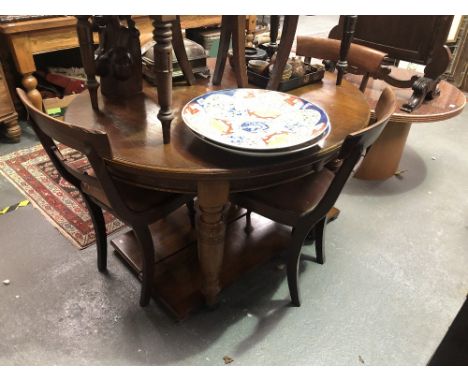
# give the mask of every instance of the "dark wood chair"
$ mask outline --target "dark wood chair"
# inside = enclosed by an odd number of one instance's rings
[[[361,158],[378,137],[388,121],[395,108],[395,97],[391,89],[387,88],[382,93],[376,107],[376,121],[367,128],[348,136],[345,140],[334,163],[336,167],[332,170],[326,167],[322,170],[303,177],[291,182],[270,188],[243,193],[233,194],[230,199],[238,205],[247,209],[247,220],[246,233],[251,231],[250,215],[252,211],[278,222],[292,227],[291,239],[286,253],[287,261],[287,277],[292,303],[300,307],[300,301],[298,285],[298,269],[302,246],[310,231],[315,231],[315,240],[316,258],[318,263],[323,264],[324,260],[324,234],[326,223],[326,215],[335,203],[348,179]]]
[[[360,86],[360,90],[364,92],[368,82],[369,77],[379,77],[382,70],[382,67],[387,54],[377,50],[357,44],[351,43],[347,57],[348,66],[346,71],[363,76]],[[340,58],[341,41],[336,39],[324,38],[313,36],[298,36],[297,39],[296,55],[306,57],[306,61],[310,62],[311,57],[328,61],[329,69],[334,69],[336,63]]]
[[[107,268],[107,246],[106,229],[102,209],[109,211],[133,229],[143,253],[141,278],[142,282],[140,301],[141,306],[148,305],[151,295],[151,288],[154,271],[154,247],[149,228],[150,224],[166,216],[184,204],[189,207],[191,222],[194,227],[194,215],[193,196],[187,195],[168,193],[146,189],[129,184],[115,177],[110,170],[112,154],[107,134],[101,131],[89,131],[81,127],[68,124],[50,117],[34,107],[22,89],[16,89],[19,97],[25,106],[30,116],[33,128],[48,155],[62,177],[77,188],[80,192],[87,206],[91,216],[96,235],[97,253],[97,263],[99,272],[105,272]],[[62,155],[55,141],[59,142],[84,154],[88,159],[91,169],[84,172],[70,165]]]

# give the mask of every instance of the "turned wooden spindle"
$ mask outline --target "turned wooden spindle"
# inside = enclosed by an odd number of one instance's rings
[[[151,16],[153,23],[153,36],[156,43],[154,46],[155,74],[157,86],[158,101],[160,108],[157,117],[161,121],[163,133],[163,142],[166,144],[170,143],[170,127],[174,116],[171,109],[172,97],[172,25],[176,16]]]
[[[91,16],[76,16],[78,20],[77,25],[77,34],[79,42],[82,61],[83,66],[86,74],[87,80],[86,84],[90,95],[92,107],[94,110],[98,110],[98,97],[97,92],[99,85],[96,79],[96,72],[94,60],[94,52],[92,28],[89,18]]]
[[[340,50],[339,60],[336,65],[338,71],[336,85],[341,85],[342,80],[343,76],[346,72],[348,66],[347,57],[353,37],[358,16],[352,15],[354,16],[344,16],[344,24],[343,35]]]

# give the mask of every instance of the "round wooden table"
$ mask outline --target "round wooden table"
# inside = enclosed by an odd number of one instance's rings
[[[454,117],[461,113],[466,103],[466,97],[459,89],[444,80],[439,83],[440,95],[432,100],[426,101],[418,108],[410,113],[400,110],[401,105],[408,101],[412,93],[411,87],[404,89],[393,87],[381,80],[370,79],[364,94],[372,110],[374,109],[382,89],[387,85],[394,90],[397,100],[396,110],[384,130],[367,154],[355,176],[360,179],[371,180],[384,180],[393,176],[397,171],[410,129],[413,123],[433,122],[446,120]],[[417,73],[399,69],[392,69],[392,73],[401,78],[408,78]],[[361,77],[350,75],[345,76],[349,81],[359,84]]]
[[[113,159],[109,166],[120,179],[149,188],[197,195],[199,211],[197,225],[198,258],[203,279],[201,290],[208,304],[215,304],[220,289],[219,276],[223,260],[225,229],[223,209],[229,200],[229,193],[264,188],[303,176],[319,169],[336,154],[346,136],[367,126],[370,115],[370,109],[362,93],[353,85],[346,81],[340,86],[335,86],[336,76],[327,72],[323,81],[290,92],[317,104],[328,113],[331,124],[331,133],[326,139],[322,149],[310,149],[297,154],[275,157],[254,157],[231,153],[209,145],[193,135],[181,120],[180,111],[187,102],[196,96],[222,87],[213,87],[207,79],[200,80],[193,86],[174,86],[172,107],[175,115],[171,129],[171,144],[163,144],[161,126],[156,116],[159,108],[156,102],[155,89],[147,86],[141,95],[124,100],[99,99],[99,112],[93,111],[88,93],[81,93],[67,108],[65,120],[91,130],[107,131],[112,150]],[[231,69],[227,68],[223,78],[222,88],[237,88]],[[209,66],[213,71],[214,61],[209,59]]]

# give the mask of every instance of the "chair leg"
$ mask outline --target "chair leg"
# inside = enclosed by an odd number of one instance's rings
[[[212,80],[213,85],[220,85],[223,76],[232,33],[232,16],[226,15],[222,16],[221,26],[220,39],[218,51],[213,75]]]
[[[297,28],[299,16],[295,15],[288,15],[284,16],[283,29],[282,34],[277,52],[277,56],[273,71],[267,85],[267,89],[272,90],[277,90],[281,81],[282,74],[290,54]]]
[[[299,289],[298,285],[298,281],[299,261],[301,256],[302,244],[303,240],[298,239],[297,237],[293,237],[291,247],[287,254],[287,278],[289,290],[292,302],[292,304],[298,307],[301,306]]]
[[[106,227],[102,209],[95,203],[85,194],[81,193],[90,214],[95,232],[97,251],[97,265],[99,272],[105,272],[107,269],[107,242]]]
[[[250,234],[253,230],[253,227],[251,223],[251,215],[252,211],[251,210],[247,210],[246,217],[246,224],[244,230],[244,231],[246,234]]]
[[[147,225],[145,226],[134,226],[133,229],[140,246],[142,253],[142,282],[140,298],[140,306],[144,307],[148,305],[150,301],[151,296],[152,284],[154,272],[154,247],[152,237],[149,229]]]
[[[176,20],[172,23],[172,31],[173,35],[172,40],[173,49],[183,73],[188,85],[191,85],[196,81],[193,72],[192,67],[189,61],[185,48],[181,27],[180,20],[180,16],[177,16]]]
[[[305,245],[310,245],[314,243],[315,239],[315,234],[314,227],[308,234],[304,242]]]
[[[314,228],[315,240],[316,260],[318,264],[324,264],[325,260],[324,242],[324,238],[325,228],[327,224],[327,220],[325,216],[316,224]]]
[[[192,229],[193,228],[195,228],[195,224],[196,212],[194,205],[194,201],[193,199],[186,203],[189,213],[189,217]]]
[[[248,86],[247,69],[245,58],[245,16],[233,16],[232,46],[233,50],[233,57],[236,67],[235,72],[238,88],[245,88]]]

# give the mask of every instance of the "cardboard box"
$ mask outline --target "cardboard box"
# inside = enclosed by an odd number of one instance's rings
[[[43,100],[44,109],[48,115],[63,121],[64,119],[65,110],[77,95],[78,94],[72,94],[62,97],[64,98],[53,97],[55,98],[47,98]]]

